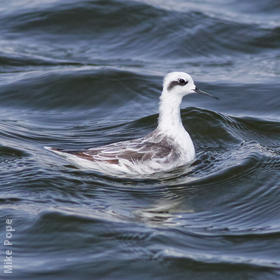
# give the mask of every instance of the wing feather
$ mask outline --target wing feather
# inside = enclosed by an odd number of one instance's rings
[[[120,160],[124,159],[133,162],[137,162],[165,158],[176,154],[176,152],[165,138],[158,142],[150,141],[150,139],[140,138],[141,139],[130,140],[111,144],[95,148],[93,148],[80,152],[70,152],[70,153],[87,160],[96,161],[104,161],[113,164],[118,164]]]

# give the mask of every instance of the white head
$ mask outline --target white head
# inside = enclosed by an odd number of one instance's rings
[[[163,82],[163,91],[167,94],[173,95],[177,95],[182,97],[188,94],[194,93],[196,87],[192,78],[189,74],[182,72],[171,72],[166,75]]]
[[[192,77],[188,74],[184,72],[169,72],[165,77],[163,83],[163,95],[166,96],[182,97],[189,94],[195,93],[204,94],[213,97],[213,96],[205,92],[200,90],[194,83]]]

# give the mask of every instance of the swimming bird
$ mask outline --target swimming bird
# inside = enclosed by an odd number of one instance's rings
[[[199,89],[195,84],[192,78],[189,74],[182,72],[171,72],[166,75],[163,81],[163,89],[160,97],[158,125],[156,129],[147,135],[141,138],[118,142],[81,151],[65,151],[50,147],[45,148],[62,156],[79,166],[101,172],[110,175],[123,176],[127,175],[130,176],[149,175],[157,172],[168,171],[174,168],[185,164],[194,160],[195,156],[195,149],[191,138],[189,134],[185,129],[182,123],[180,112],[180,106],[183,96],[194,93],[203,94],[215,97]]]

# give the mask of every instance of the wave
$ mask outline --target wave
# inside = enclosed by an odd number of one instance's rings
[[[63,42],[64,46],[93,58],[103,56],[112,57],[141,57],[145,59],[159,59],[172,60],[177,59],[187,61],[191,58],[203,56],[208,57],[212,55],[216,56],[245,53],[258,53],[264,50],[279,49],[279,28],[266,28],[253,24],[235,22],[204,13],[204,12],[185,8],[181,12],[164,9],[135,1],[129,2],[125,1],[107,0],[105,1],[85,1],[77,3],[57,4],[44,10],[24,11],[17,14],[6,15],[0,22],[5,28],[4,34],[8,31],[19,39],[25,34],[30,42],[39,41],[43,44],[51,43],[54,47]]]
[[[79,68],[78,69],[53,71],[38,73],[31,72],[30,78],[27,72],[24,76],[21,74],[18,81],[8,82],[8,84],[1,85],[0,90],[1,94],[0,98],[1,102],[1,106],[8,106],[40,109],[73,108],[77,109],[82,108],[86,109],[89,108],[104,109],[109,107],[128,106],[129,102],[138,97],[144,97],[138,93],[151,94],[156,90],[150,88],[153,83],[146,78],[136,74],[115,69],[96,69],[92,68],[87,69]],[[141,83],[145,79],[147,83]]]

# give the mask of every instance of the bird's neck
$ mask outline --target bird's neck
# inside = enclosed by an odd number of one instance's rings
[[[174,140],[177,144],[177,149],[182,152],[181,155],[184,161],[189,161],[194,159],[195,155],[195,151],[193,143],[191,137],[185,129],[182,123],[180,112],[180,106],[182,99],[182,97],[174,95],[175,96],[168,95],[163,92],[160,99],[159,113],[159,117],[157,131],[162,134],[169,137]]]
[[[169,95],[164,92],[163,92],[160,98],[159,112],[158,129],[168,134],[175,134],[175,135],[181,131],[185,131],[185,130],[182,124],[180,112],[180,106],[182,99],[182,97],[174,95],[174,96]]]

